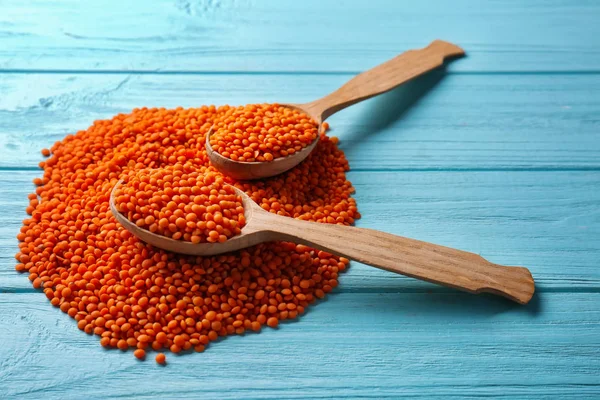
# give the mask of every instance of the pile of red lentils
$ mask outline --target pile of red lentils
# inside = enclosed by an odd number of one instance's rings
[[[148,348],[158,352],[204,351],[208,343],[222,336],[261,330],[264,325],[275,328],[280,321],[299,317],[315,299],[323,297],[338,285],[338,274],[346,269],[348,260],[303,246],[285,242],[266,243],[232,253],[208,257],[185,256],[157,249],[139,240],[117,223],[109,208],[109,196],[114,185],[127,174],[144,169],[182,168],[204,174],[208,173],[243,190],[264,209],[283,216],[325,223],[351,224],[360,216],[351,195],[353,188],[345,176],[348,164],[335,139],[322,134],[315,151],[300,165],[279,176],[254,182],[237,182],[221,174],[210,165],[204,146],[206,134],[215,121],[228,113],[231,107],[204,106],[190,109],[142,108],[104,120],[95,121],[91,127],[68,136],[42,152],[49,159],[39,164],[44,171],[43,177],[34,179],[37,189],[29,197],[28,215],[18,235],[20,251],[16,256],[18,271],[27,272],[34,287],[43,290],[50,303],[75,319],[81,331],[99,336],[101,345],[124,350],[133,349],[136,357],[143,359]],[[155,360],[165,363],[165,354],[159,353]]]
[[[275,104],[251,104],[246,106],[232,107],[224,107],[222,112],[214,121],[213,131],[210,136],[209,142],[213,150],[225,157],[240,162],[267,162],[296,153],[311,144],[316,138],[318,134],[318,124],[306,114],[298,110]]]
[[[190,164],[177,164],[165,168],[137,171],[131,171],[116,188],[114,195],[116,209],[139,227],[160,235],[176,240],[184,240],[195,244],[202,243],[221,243],[232,237],[240,234],[245,224],[244,210],[241,198],[232,186],[225,184],[223,176],[214,172],[202,173]]]

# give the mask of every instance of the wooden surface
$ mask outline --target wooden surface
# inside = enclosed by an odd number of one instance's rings
[[[453,58],[465,56],[464,50],[454,44],[437,39],[424,48],[408,50],[388,60],[355,76],[335,91],[320,98],[304,104],[297,104],[293,106],[304,111],[320,124],[332,115],[352,105],[389,91],[411,80],[443,65],[445,61],[449,61]]]
[[[88,3],[3,0],[0,4],[0,338],[0,397],[37,399],[124,398],[397,398],[401,396],[431,398],[493,397],[500,398],[598,398],[600,394],[600,147],[600,3],[591,1],[392,1],[211,1],[101,2]],[[471,251],[499,264],[527,266],[536,278],[537,292],[529,305],[523,307],[491,296],[472,296],[353,263],[336,292],[295,323],[282,324],[279,329],[222,340],[203,353],[173,357],[165,369],[150,361],[141,364],[130,354],[101,349],[97,340],[80,332],[70,318],[49,306],[43,294],[33,291],[27,278],[14,272],[17,233],[40,159],[39,149],[102,118],[142,105],[187,106],[210,103],[307,102],[330,92],[354,75],[410,48],[422,47],[437,37],[462,45],[469,56],[389,93],[342,111],[329,120],[349,159],[361,219],[358,225]]]
[[[473,294],[490,293],[505,297],[523,305],[530,301],[535,291],[534,279],[527,268],[493,264],[476,254],[435,244],[371,229],[306,221],[278,215],[264,210],[243,191],[234,187],[242,201],[246,223],[239,235],[230,238],[222,243],[194,243],[170,238],[137,225],[115,205],[124,181],[119,181],[112,189],[110,200],[110,210],[120,224],[135,236],[152,246],[172,252],[197,256],[209,256],[237,251],[265,242],[283,241],[301,244],[377,268],[424,281],[468,292]]]
[[[238,190],[243,199],[245,210],[250,209],[250,215],[240,237],[231,238],[225,244],[233,247],[243,248],[248,246],[235,246],[247,242],[286,241],[302,244],[391,272],[475,294],[490,293],[503,296],[521,304],[527,304],[533,296],[535,289],[531,273],[527,268],[496,265],[475,254],[372,229],[318,223],[287,218],[265,211],[246,194]],[[201,245],[196,245],[170,240],[178,245],[175,251],[194,255],[203,253],[199,251],[183,251],[184,245],[190,249],[199,249]],[[162,245],[166,238],[152,234],[157,240],[149,243],[170,250],[174,249]],[[137,226],[130,221],[126,220],[128,230]],[[254,236],[261,239],[252,240]]]
[[[443,65],[445,60],[453,57],[464,56],[464,51],[456,45],[436,39],[425,48],[408,50],[387,61],[367,70],[353,77],[333,92],[307,103],[301,104],[284,104],[290,108],[297,109],[308,115],[319,124],[319,130],[321,131],[321,125],[327,118],[341,110],[357,103],[389,91],[409,81]],[[210,145],[212,127],[206,136],[206,151],[211,164],[223,173],[238,180],[251,180],[272,177],[289,170],[302,162],[315,148],[319,140],[318,136],[310,145],[293,154],[276,159],[270,162],[258,162],[238,161],[223,156]]]

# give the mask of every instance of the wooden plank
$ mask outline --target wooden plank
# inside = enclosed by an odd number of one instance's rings
[[[598,113],[600,106],[600,75],[569,76],[565,75],[511,75],[496,79],[489,76],[447,75],[437,71],[385,95],[354,106],[331,117],[332,134],[339,136],[354,170],[507,170],[600,169],[600,135]],[[344,75],[130,75],[0,74],[0,160],[0,167],[35,167],[41,159],[38,151],[69,134],[88,127],[95,119],[107,118],[139,106],[191,107],[206,104],[242,104],[256,102],[302,102],[317,98],[336,88],[349,78]]]
[[[356,199],[363,218],[358,221],[358,226],[376,229],[478,253],[494,262],[505,265],[527,266],[532,271],[539,291],[600,290],[600,271],[597,266],[600,252],[600,175],[595,171],[533,172],[529,171],[491,172],[422,172],[350,172],[348,176],[356,188]],[[11,291],[32,291],[28,278],[14,271],[17,242],[14,238],[25,215],[26,195],[34,189],[30,181],[37,173],[33,171],[0,171],[0,209],[4,210],[0,217],[0,289]],[[449,290],[362,265],[354,262],[349,271],[342,276],[340,290],[344,292],[422,292],[430,290],[445,292]]]
[[[164,0],[149,2],[141,0],[129,1],[126,8],[119,0],[78,3],[69,1],[9,0],[3,2],[0,18],[0,67],[4,70],[76,70],[205,71],[363,71],[405,50],[421,47],[437,37],[465,46],[470,58],[452,64],[451,70],[462,72],[487,71],[600,71],[600,27],[598,23],[600,3],[585,1],[555,0],[551,2],[531,2],[462,0],[417,2],[408,0],[359,0],[340,2],[278,0],[260,1],[245,0],[232,2],[199,0],[183,1]]]
[[[449,293],[425,294],[336,294],[309,310],[298,322],[281,324],[277,332],[267,328],[260,333],[228,338],[212,345],[202,354],[168,355],[166,367],[157,366],[151,353],[147,362],[138,362],[131,353],[102,349],[97,340],[78,330],[70,318],[51,306],[41,293],[0,295],[0,341],[3,345],[0,361],[0,386],[5,397],[61,399],[86,397],[185,398],[235,399],[240,398],[397,398],[401,396],[431,398],[487,397],[500,398],[592,398],[600,396],[600,293],[545,293],[528,306],[519,306],[497,298],[485,297],[475,300],[470,295]]]

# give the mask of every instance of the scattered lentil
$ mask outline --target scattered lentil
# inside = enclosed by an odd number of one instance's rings
[[[155,361],[159,364],[165,364],[166,362],[166,357],[164,353],[158,353],[155,358]]]
[[[139,348],[134,351],[134,356],[140,360],[144,360],[146,355],[145,349]]]
[[[318,124],[306,114],[298,110],[275,104],[251,104],[232,108],[225,108],[223,113],[216,119],[210,139],[212,149],[222,155],[235,161],[250,162],[267,162],[296,153],[313,142],[318,134]]]
[[[265,243],[233,253],[209,257],[195,257],[169,253],[143,243],[117,223],[109,209],[109,196],[114,185],[124,176],[143,169],[182,168],[204,174],[211,173],[243,190],[265,210],[284,216],[325,223],[352,224],[360,215],[351,196],[353,189],[345,177],[348,164],[335,139],[323,134],[314,152],[300,165],[279,176],[255,182],[237,182],[221,175],[209,163],[204,146],[205,136],[216,119],[221,118],[231,107],[202,106],[190,109],[139,108],[128,114],[119,114],[111,119],[95,121],[92,126],[52,145],[48,159],[42,163],[44,177],[34,179],[35,192],[29,195],[28,215],[17,237],[20,241],[16,270],[28,273],[33,286],[42,289],[50,302],[77,321],[77,326],[86,333],[98,335],[102,346],[125,350],[134,348],[139,355],[148,348],[178,352],[191,349],[202,352],[207,344],[221,336],[260,330],[263,325],[276,326],[280,320],[297,318],[312,303],[337,286],[339,273],[346,269],[349,260],[303,246],[285,242]]]

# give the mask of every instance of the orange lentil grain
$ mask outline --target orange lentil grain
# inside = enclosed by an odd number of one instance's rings
[[[159,169],[137,171],[132,170],[115,192],[115,203],[117,210],[137,225],[158,234],[171,238],[200,243],[223,241],[240,233],[245,223],[244,213],[241,198],[230,185],[226,185],[223,176],[215,172],[200,173],[192,164],[176,164]],[[214,222],[214,228],[199,229],[198,222]],[[175,232],[171,228],[171,224],[176,226]],[[219,232],[226,233],[221,236]],[[155,224],[156,219],[159,223]]]
[[[237,161],[248,162],[266,162],[293,154],[301,150],[312,143],[318,135],[318,124],[306,114],[298,110],[276,104],[251,104],[246,106],[232,107],[225,106],[223,110],[215,119],[213,130],[209,141],[212,149],[223,156]]]
[[[313,141],[318,126],[303,116],[285,109],[267,105],[245,108],[204,106],[190,109],[141,108],[103,120],[96,121],[87,129],[68,136],[44,152],[43,176],[33,180],[37,190],[28,196],[28,217],[18,233],[19,246],[15,269],[28,274],[32,285],[43,290],[50,303],[73,318],[83,332],[98,335],[101,346],[133,351],[136,357],[147,349],[177,352],[188,350],[202,351],[221,336],[260,330],[262,326],[276,327],[281,319],[295,318],[317,299],[323,297],[337,286],[339,273],[347,268],[348,260],[304,246],[283,242],[265,243],[233,253],[209,257],[182,256],[154,248],[137,239],[117,223],[109,208],[109,195],[119,180],[138,179],[136,190],[123,190],[120,206],[130,219],[152,231],[179,234],[179,240],[200,241],[210,238],[220,241],[232,237],[245,222],[241,204],[227,192],[221,193],[222,184],[231,184],[244,191],[264,209],[286,217],[317,222],[350,225],[360,217],[352,195],[353,187],[346,179],[348,164],[335,139],[322,133],[313,153],[301,164],[279,176],[252,182],[239,182],[223,175],[210,165],[204,145],[207,133],[213,124],[229,129],[225,122],[242,131],[236,138],[244,149],[238,157],[253,158],[262,162],[289,153]],[[245,113],[238,120],[231,117],[241,110]],[[261,113],[264,117],[262,122],[255,117]]]
[[[166,357],[164,353],[158,353],[155,358],[155,361],[159,364],[165,364],[166,362]]]
[[[134,352],[134,356],[140,360],[143,360],[145,358],[146,354],[145,350],[141,349],[136,349]]]

